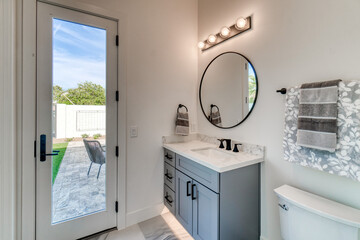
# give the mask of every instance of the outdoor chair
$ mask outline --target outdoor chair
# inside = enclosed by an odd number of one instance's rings
[[[88,155],[91,162],[87,175],[89,176],[90,171],[93,163],[98,164],[100,164],[99,170],[98,171],[97,178],[98,180],[100,172],[102,165],[106,163],[105,151],[102,147],[99,141],[93,140],[89,140],[83,139],[84,144]]]

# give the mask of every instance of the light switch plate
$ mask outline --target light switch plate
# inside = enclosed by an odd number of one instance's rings
[[[130,137],[133,138],[138,136],[138,127],[136,126],[131,126],[130,129]]]

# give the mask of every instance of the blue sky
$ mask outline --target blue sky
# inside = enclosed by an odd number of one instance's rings
[[[88,81],[105,86],[106,81],[106,30],[57,19],[53,19],[53,85],[59,85],[65,90],[72,88],[76,88],[78,83]]]

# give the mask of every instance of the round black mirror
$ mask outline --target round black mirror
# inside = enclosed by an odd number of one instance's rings
[[[214,58],[206,68],[202,76],[199,92],[200,103],[203,113],[210,123],[217,127],[227,129],[237,126],[246,120],[252,111],[255,105],[258,93],[258,81],[255,69],[251,62],[244,55],[234,52],[225,52]]]

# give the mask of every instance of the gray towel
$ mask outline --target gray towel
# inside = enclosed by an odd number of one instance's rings
[[[175,130],[175,134],[179,135],[183,135],[184,136],[189,135],[189,117],[187,111],[186,113],[182,113],[178,112],[177,115],[176,121],[175,126],[176,124]]]
[[[305,84],[300,87],[300,89],[298,125],[297,138],[297,145],[305,147],[334,152],[336,148],[337,130],[337,112],[338,90],[338,85],[341,80],[335,80],[331,81]]]

